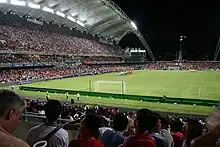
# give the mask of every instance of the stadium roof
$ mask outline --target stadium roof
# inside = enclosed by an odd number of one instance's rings
[[[104,38],[112,40],[113,39],[118,42],[127,34],[132,32],[135,33],[147,50],[152,60],[154,60],[154,57],[147,43],[138,29],[134,22],[132,22],[128,16],[113,2],[110,0],[0,0],[0,10],[6,13],[12,11],[21,16],[28,15],[34,19],[41,18],[45,21],[49,22],[53,21],[60,25],[66,24],[65,25],[70,28],[77,28],[81,30],[86,31],[94,35],[99,35]]]

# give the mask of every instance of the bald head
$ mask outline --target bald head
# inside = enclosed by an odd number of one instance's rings
[[[0,89],[0,117],[2,117],[5,113],[6,112],[10,109],[20,110],[24,108],[25,107],[25,103],[19,95],[13,91],[5,89]]]

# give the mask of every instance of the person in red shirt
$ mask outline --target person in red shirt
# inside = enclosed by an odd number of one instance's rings
[[[182,147],[184,139],[184,134],[182,133],[183,127],[183,123],[179,120],[175,120],[175,121],[171,123],[171,133],[173,138],[174,144],[175,147]]]
[[[101,125],[101,117],[98,116],[94,114],[87,114],[83,120],[82,121],[80,127],[79,133],[79,137],[78,139],[74,139],[70,142],[69,147],[104,147],[104,145],[98,140],[99,134],[99,128]]]
[[[123,147],[156,147],[156,143],[154,139],[147,133],[146,134],[148,127],[148,120],[146,119],[149,114],[151,111],[147,109],[140,109],[137,113],[137,117],[135,121],[135,128],[136,130],[135,135],[128,137],[128,138],[123,145]]]

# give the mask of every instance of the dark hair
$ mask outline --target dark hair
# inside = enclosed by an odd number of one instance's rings
[[[147,118],[148,120],[148,124],[147,122],[148,126],[148,130],[151,130],[157,123],[160,118],[161,120],[161,117],[159,113],[155,112],[151,112],[151,114],[150,112]]]
[[[92,109],[87,109],[86,112],[86,114],[95,114],[95,111]]]
[[[85,117],[84,121],[85,121],[86,128],[90,129],[91,132],[94,138],[95,137],[97,140],[99,137],[99,129],[101,125],[102,121],[100,116],[93,114],[87,114]]]
[[[161,120],[162,128],[164,129],[168,129],[169,127],[169,121],[167,117],[162,117]]]
[[[47,100],[49,101],[45,104],[44,108],[46,117],[48,121],[56,121],[59,117],[61,113],[62,109],[62,104],[57,100]]]
[[[148,125],[147,125],[149,120],[148,119],[149,115],[153,112],[151,110],[147,109],[141,109],[137,111],[137,118],[138,124],[137,125],[139,126],[137,126],[140,132],[142,132],[142,133],[148,130]]]
[[[190,146],[190,142],[194,139],[202,135],[203,130],[203,126],[202,125],[199,121],[191,119],[189,119],[187,125],[188,123],[188,128],[186,134],[186,144]]]
[[[101,123],[100,127],[104,127],[108,126],[108,122],[109,123],[104,117],[101,117]]]
[[[0,116],[3,116],[5,112],[9,110],[10,108],[17,109],[22,109],[20,108],[25,107],[25,103],[19,95],[13,91],[5,89],[1,89],[0,92]]]
[[[117,131],[122,131],[126,129],[128,124],[128,120],[126,116],[122,113],[118,113],[120,114],[116,114],[113,119],[113,129]]]
[[[183,130],[183,123],[179,120],[176,119],[172,121],[171,126],[171,130],[177,132],[182,132]]]

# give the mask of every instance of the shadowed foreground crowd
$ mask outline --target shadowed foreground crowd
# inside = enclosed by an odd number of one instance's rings
[[[102,107],[86,105],[85,107],[79,106],[74,106],[62,105],[59,101],[55,100],[41,101],[37,100],[33,101],[27,100],[27,109],[25,103],[21,98],[21,97],[12,91],[6,90],[0,90],[0,146],[9,147],[13,147],[17,146],[24,147],[33,146],[37,147],[45,145],[49,147],[135,147],[213,147],[218,146],[218,140],[220,137],[220,128],[218,108],[209,116],[205,125],[200,120],[172,117],[161,117],[158,113],[148,109],[141,109],[134,113],[121,113],[119,109],[102,108]],[[30,129],[28,135],[26,142],[23,141],[10,135],[17,127],[22,113],[26,109],[33,112],[41,111],[41,114],[45,114],[46,118],[46,122]],[[69,128],[79,123],[79,133],[77,138],[69,139],[68,133],[65,129]],[[72,121],[63,125],[58,125],[57,121],[59,117],[68,118]]]

